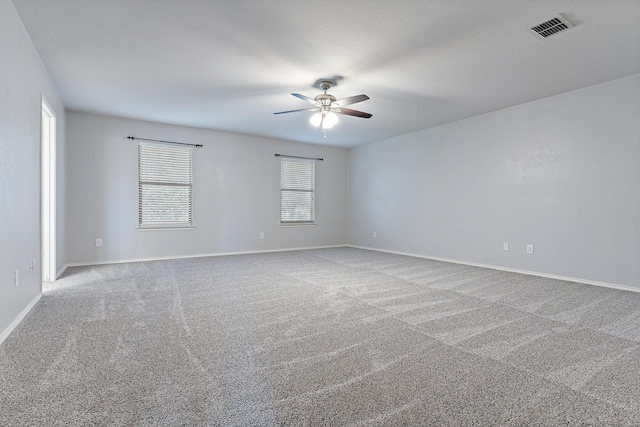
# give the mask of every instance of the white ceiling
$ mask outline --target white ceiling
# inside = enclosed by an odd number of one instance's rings
[[[304,142],[348,147],[383,139],[573,90],[640,72],[640,0],[339,0],[12,0],[55,83],[68,109],[202,128]],[[372,99],[349,107],[374,114],[370,120],[340,115],[340,122],[322,138],[322,131],[308,124],[309,112],[275,115],[271,113],[311,106],[289,94],[294,91],[312,97],[322,91],[311,86],[320,78],[342,76],[341,81],[329,92],[339,98],[365,93]],[[579,24],[574,28],[541,41],[526,30],[562,12]]]

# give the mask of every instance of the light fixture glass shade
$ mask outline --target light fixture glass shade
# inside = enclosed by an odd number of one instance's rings
[[[336,114],[332,112],[328,112],[325,116],[324,120],[322,124],[323,129],[329,129],[333,127],[334,125],[338,123],[338,118]]]
[[[313,126],[318,127],[320,126],[322,119],[322,114],[318,112],[313,115],[312,116],[309,121]]]
[[[336,114],[330,111],[326,112],[320,112],[316,113],[311,117],[309,121],[313,126],[318,127],[322,126],[322,129],[330,129],[338,122],[338,118]]]

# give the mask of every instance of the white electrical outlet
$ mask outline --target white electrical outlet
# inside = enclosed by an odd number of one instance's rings
[[[260,232],[260,239],[264,239],[265,237],[265,236],[264,232]]]
[[[377,237],[377,234],[374,230],[373,235],[374,238]]]
[[[530,245],[530,244],[526,246],[526,253],[529,254],[534,254],[534,245]]]
[[[101,238],[97,238],[96,241],[96,247],[101,247],[102,245],[102,240]]]
[[[503,251],[509,251],[509,243],[503,243]]]
[[[16,269],[14,273],[14,287],[17,287],[19,284],[19,270]]]

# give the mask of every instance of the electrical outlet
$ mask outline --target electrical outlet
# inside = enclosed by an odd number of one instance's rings
[[[373,235],[374,238],[377,237],[377,234],[374,230]]]
[[[102,245],[102,240],[101,238],[97,238],[95,243],[96,247],[101,247]]]
[[[19,285],[19,271],[17,268],[14,272],[14,287],[20,286]]]
[[[534,254],[534,245],[530,245],[530,244],[526,246],[526,253],[529,254]]]
[[[264,232],[260,232],[260,239],[264,239],[265,237],[265,236]]]
[[[503,251],[509,251],[509,243],[503,243]]]

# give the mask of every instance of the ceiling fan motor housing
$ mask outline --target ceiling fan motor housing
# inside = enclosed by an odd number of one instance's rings
[[[329,106],[338,99],[334,96],[330,94],[325,93],[323,94],[317,95],[314,99],[323,106]]]

